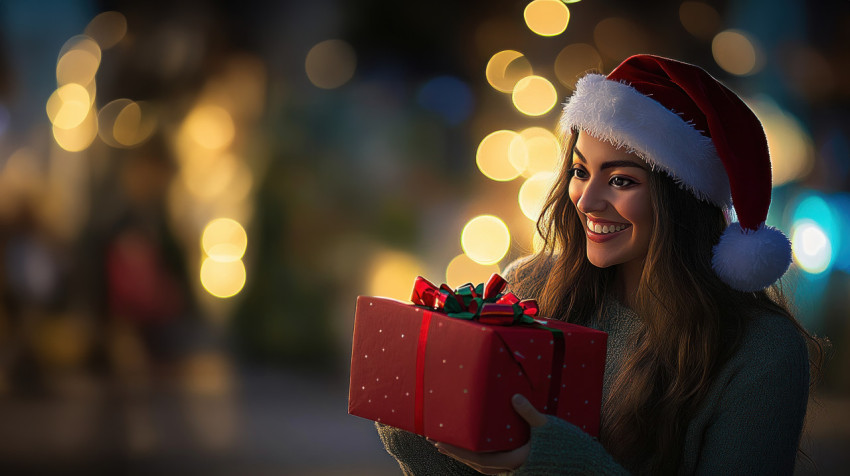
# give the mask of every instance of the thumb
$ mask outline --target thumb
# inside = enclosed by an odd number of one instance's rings
[[[515,410],[522,418],[528,422],[531,427],[537,427],[545,425],[546,421],[546,416],[535,409],[533,405],[521,394],[515,394],[512,398],[512,403]]]

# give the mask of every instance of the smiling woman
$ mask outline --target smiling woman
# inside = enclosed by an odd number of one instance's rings
[[[513,407],[531,426],[531,440],[509,452],[477,453],[423,439],[379,424],[381,439],[408,474],[495,474],[512,470],[514,475],[545,474],[792,474],[806,410],[811,368],[818,371],[823,352],[820,344],[797,323],[775,283],[790,265],[790,242],[781,232],[765,225],[771,190],[769,153],[761,123],[736,95],[697,66],[655,56],[639,55],[629,58],[607,76],[589,75],[579,80],[561,118],[565,159],[537,222],[543,245],[538,252],[508,267],[505,274],[518,296],[537,299],[542,315],[608,332],[599,439],[592,438],[574,425],[532,407],[524,397],[514,396]],[[732,200],[739,222],[729,224],[725,217],[732,209]]]
[[[649,172],[644,162],[634,154],[624,152],[587,134],[581,134],[573,150],[572,165],[570,169],[569,196],[581,221],[585,223],[587,258],[595,266],[601,268],[622,264],[624,277],[630,288],[623,291],[625,296],[634,295],[648,249],[653,227],[653,215],[650,195]]]

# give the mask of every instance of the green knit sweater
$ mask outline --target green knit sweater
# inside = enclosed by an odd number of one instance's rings
[[[808,352],[804,341],[791,322],[782,316],[764,312],[751,317],[739,349],[717,375],[698,412],[688,424],[679,474],[792,474],[808,399],[809,377]],[[511,473],[515,476],[577,474],[628,474],[598,441],[570,423],[553,416],[547,416],[547,424],[531,430],[531,451],[525,464]],[[422,437],[393,427],[377,424],[379,435],[388,452],[398,460],[405,475],[474,475],[478,472],[440,453]],[[639,328],[639,319],[632,311],[610,299],[605,306],[602,319],[592,326],[609,334],[603,389],[603,402],[628,350],[629,336]]]

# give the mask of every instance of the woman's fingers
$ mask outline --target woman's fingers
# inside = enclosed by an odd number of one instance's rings
[[[444,443],[436,443],[435,446],[440,452],[457,460],[484,474],[495,474],[500,473],[514,469],[522,465],[525,461],[530,451],[530,445],[526,444],[514,450],[501,452],[475,452]]]
[[[528,422],[531,427],[537,427],[545,425],[546,421],[546,416],[535,409],[533,405],[521,394],[515,394],[512,398],[512,403],[515,410],[520,416]]]

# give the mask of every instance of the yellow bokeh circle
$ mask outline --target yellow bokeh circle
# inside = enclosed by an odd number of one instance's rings
[[[532,75],[520,80],[516,85],[512,94],[512,101],[517,110],[529,116],[539,116],[548,112],[554,107],[558,100],[558,94],[552,83],[544,77]]]
[[[527,25],[532,32],[542,36],[555,36],[561,34],[566,30],[570,17],[570,12],[566,5],[560,0],[533,0],[528,4],[524,10],[524,18]]]
[[[201,283],[205,290],[215,297],[222,298],[229,298],[239,293],[245,285],[246,279],[246,271],[242,260],[226,261],[218,261],[210,257],[208,257],[203,260],[200,271],[200,277]]]
[[[515,139],[522,139],[516,132],[508,130],[500,130],[487,135],[480,143],[476,153],[476,163],[480,171],[487,177],[496,181],[510,181],[519,176],[526,169],[528,160],[527,152],[524,148],[524,143],[515,144]]]
[[[544,171],[536,173],[525,181],[519,190],[518,197],[520,208],[525,216],[530,219],[536,221],[541,213],[547,195],[553,184],[556,177],[556,173]]]
[[[530,63],[522,53],[514,50],[504,50],[493,55],[490,59],[487,64],[485,73],[488,83],[495,89],[502,92],[508,93],[512,92],[517,82],[521,79],[532,74],[532,68]]]
[[[712,41],[712,53],[717,64],[729,73],[741,76],[750,75],[760,70],[763,63],[760,50],[755,44],[754,40],[747,33],[737,30],[726,30],[716,34]]]
[[[497,217],[490,215],[481,215],[472,219],[464,226],[461,236],[461,243],[464,253],[471,259],[480,264],[494,264],[499,262],[508,252],[511,240],[509,229],[505,223]]]
[[[204,252],[211,258],[220,262],[227,262],[240,260],[246,251],[248,239],[247,234],[243,226],[235,220],[228,218],[218,218],[208,223],[202,234],[201,242]]]

